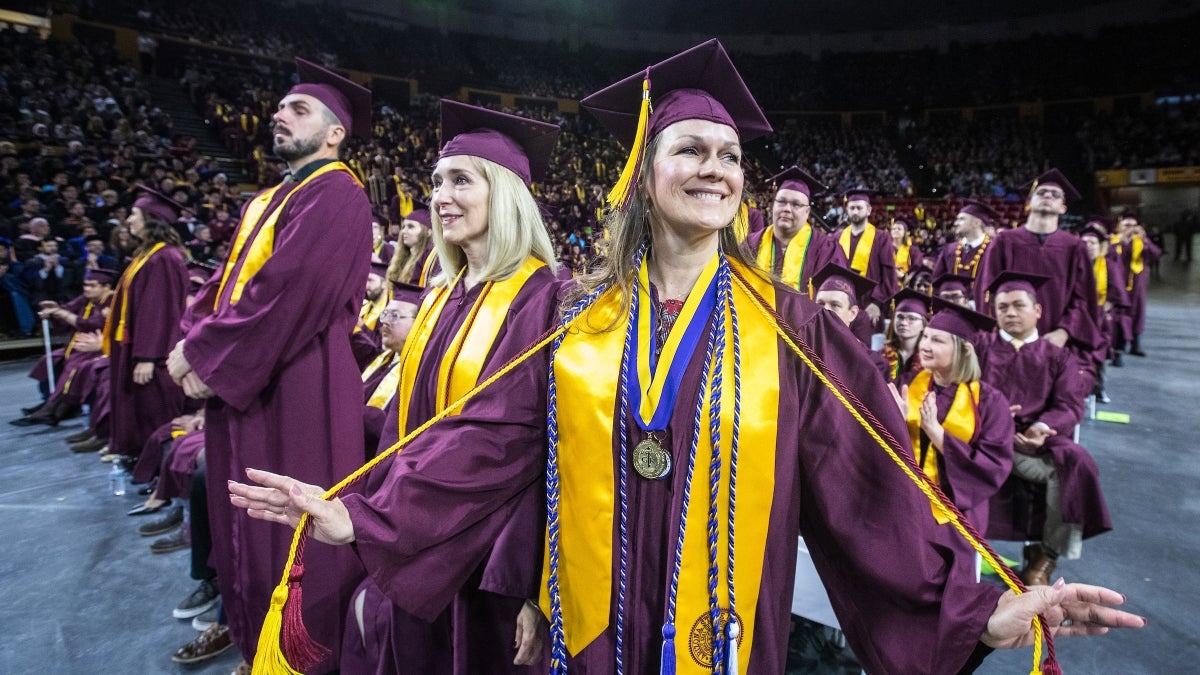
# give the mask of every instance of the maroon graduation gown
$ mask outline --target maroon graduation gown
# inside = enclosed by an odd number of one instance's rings
[[[980,399],[975,411],[976,418],[975,433],[969,441],[959,440],[947,431],[944,436],[943,451],[938,457],[938,466],[941,488],[971,523],[983,528],[988,522],[988,503],[1011,474],[1014,429],[1008,401],[1002,393],[986,382],[980,382]],[[956,393],[956,387],[938,388],[931,384],[930,389],[936,392],[938,422],[944,423]],[[967,543],[963,542],[965,549],[972,553]],[[931,445],[928,451],[937,452]]]
[[[982,266],[982,259],[978,268],[973,271],[970,264],[980,247],[985,249],[984,255],[986,255],[986,247],[990,246],[991,240],[987,240],[979,247],[972,247],[962,242],[950,242],[943,247],[938,256],[933,269],[932,278],[936,279],[945,274],[956,274],[973,278]],[[962,248],[961,265],[956,264],[956,252]]]
[[[400,357],[396,354],[387,366],[378,368],[363,384],[363,408],[364,448],[365,454],[363,463],[369,461],[378,445],[383,426],[387,417],[386,410],[367,405],[375,390],[386,376],[395,368]]]
[[[844,263],[837,241],[813,226],[812,235],[805,257],[797,291],[807,294],[812,276],[830,262],[837,260]],[[749,260],[756,260],[762,239],[766,232],[765,228],[749,234],[744,247]],[[772,244],[775,250],[774,269],[768,271],[777,276],[781,276],[787,247],[780,248],[777,240]]]
[[[935,526],[924,497],[819,382],[782,344],[779,362],[781,392],[775,491],[768,532],[750,673],[781,673],[785,664],[798,536],[802,531],[853,650],[868,672],[956,673],[973,655],[1001,589],[974,583],[974,556],[965,556],[949,528]],[[447,604],[468,561],[475,562],[511,511],[508,503],[532,482],[540,485],[544,467],[547,353],[541,352],[465,407],[464,412],[433,427],[400,456],[386,478],[388,501],[346,498],[362,554],[389,565],[389,578],[379,580],[407,589],[398,602],[415,613],[431,616]],[[631,480],[629,501],[631,546],[648,553],[635,558],[627,577],[631,632],[625,636],[626,662],[647,673],[658,667],[668,561],[666,553],[673,544],[679,514],[682,471],[667,481]],[[778,308],[846,389],[855,393],[907,449],[905,423],[876,370],[863,367],[868,352],[835,317],[798,295],[779,288]],[[614,622],[570,663],[572,673],[608,673],[613,669]],[[692,429],[690,406],[680,406],[666,433],[666,446],[675,453],[675,466],[682,466]],[[680,385],[680,401],[694,401],[699,389],[704,351],[697,350]],[[645,437],[635,424],[629,424],[631,446]],[[809,433],[815,423],[831,433]]]
[[[1043,335],[1062,327],[1070,336],[1069,346],[1079,355],[1085,356],[1102,344],[1096,288],[1092,264],[1084,244],[1073,234],[1058,230],[1046,236],[1044,242],[1039,242],[1039,237],[1024,226],[999,232],[985,253],[973,291],[977,310],[992,316],[995,310],[988,301],[986,289],[1003,270],[1051,276],[1037,292],[1043,311],[1037,330]]]
[[[870,295],[859,299],[861,308],[873,303],[883,308],[899,289],[899,283],[894,261],[894,250],[891,237],[887,230],[876,226],[876,232],[864,276],[877,284]],[[856,248],[863,235],[851,234],[849,253],[841,248],[840,239],[843,229],[831,236],[837,249],[842,255],[840,263],[850,268]]]
[[[343,499],[356,526],[356,548],[369,574],[365,587],[369,606],[386,609],[378,600],[380,592],[392,600],[391,614],[364,616],[368,634],[378,636],[384,650],[365,659],[376,672],[388,672],[411,661],[452,663],[449,651],[438,657],[436,651],[452,645],[453,673],[531,672],[528,668],[512,666],[515,620],[525,600],[538,597],[544,529],[544,487],[538,480],[544,470],[545,438],[530,432],[545,425],[535,420],[514,430],[493,429],[491,441],[518,455],[501,468],[492,459],[476,455],[473,444],[445,439],[436,449],[413,445],[370,476],[364,497],[355,493]],[[497,335],[480,377],[486,377],[530,345],[555,322],[558,284],[546,266],[531,276],[511,303],[508,317]],[[461,284],[453,290],[425,348],[409,404],[407,433],[435,415],[437,377],[441,360],[484,286],[479,284],[464,293]],[[409,557],[409,547],[386,525],[412,517],[418,518],[420,531],[449,531],[466,525],[467,531],[451,537],[440,555]],[[398,440],[398,396],[388,405],[379,448],[382,452]],[[415,579],[432,591],[427,598],[412,587]],[[429,645],[412,641],[414,633],[431,635]],[[488,485],[500,477],[495,470],[504,475],[503,490]],[[356,644],[356,626],[347,626],[351,646]],[[408,486],[412,479],[430,483],[417,488]],[[416,511],[411,501],[429,500]],[[360,656],[352,664],[343,662],[343,667],[362,665]],[[452,637],[448,644],[442,640],[447,630]],[[425,474],[410,475],[418,466]]]
[[[66,346],[52,349],[50,356],[53,360],[56,376],[55,391],[61,390],[62,377],[65,370],[64,362]],[[29,373],[29,377],[43,383],[48,379],[47,358],[43,353],[37,361]],[[81,317],[89,302],[84,296],[80,295],[60,307]],[[52,332],[58,332],[64,328],[76,330],[66,323],[55,319],[50,319]]]
[[[137,457],[153,431],[183,411],[185,397],[181,388],[173,382],[165,366],[166,358],[180,337],[179,322],[185,307],[189,285],[186,264],[181,253],[173,247],[165,246],[148,259],[131,281],[128,291],[128,306],[125,325],[126,341],[117,343],[114,335],[109,361],[111,411],[110,452]],[[132,377],[135,364],[152,360],[155,364],[153,378],[144,385],[134,384]],[[119,321],[122,302],[119,292],[114,297],[111,313],[113,322]]]
[[[1162,250],[1147,238],[1142,240],[1144,245],[1142,255],[1144,266],[1142,271],[1137,274],[1132,274],[1132,245],[1120,245],[1120,254],[1126,274],[1126,282],[1132,276],[1132,283],[1129,291],[1130,299],[1130,305],[1128,312],[1131,336],[1141,335],[1145,329],[1147,294],[1150,270],[1162,254]]]
[[[1002,392],[1012,405],[1022,406],[1014,419],[1016,431],[1022,431],[1041,420],[1057,432],[1047,440],[1042,451],[1050,453],[1056,467],[1061,485],[1061,504],[1064,522],[1082,525],[1085,538],[1110,530],[1112,526],[1100,486],[1098,469],[1088,450],[1073,441],[1073,430],[1084,414],[1082,402],[1077,395],[1080,370],[1076,355],[1042,339],[1025,345],[1019,351],[997,334],[979,338],[977,345],[984,380]],[[1011,502],[1015,488],[1010,481],[993,505],[993,513],[988,526],[988,535],[997,539],[1020,540],[1041,536],[1041,521],[1030,522],[1023,513],[1014,519]]]
[[[260,629],[288,552],[292,534],[290,529],[255,520],[229,505],[227,479],[245,480],[245,468],[252,467],[290,475],[301,481],[328,488],[360,466],[363,459],[361,381],[348,340],[357,319],[369,266],[371,212],[365,193],[346,173],[337,170],[318,177],[290,199],[277,221],[272,255],[245,287],[240,302],[212,311],[221,275],[214,275],[200,290],[184,321],[186,336],[184,354],[198,376],[215,392],[206,409],[207,474],[213,555],[233,642],[252,662]],[[350,594],[362,574],[350,549],[309,542],[304,555],[314,570],[340,570],[339,574],[311,574],[306,578],[303,608],[313,638],[335,651],[314,673],[337,668],[337,649]],[[270,213],[297,184],[289,183],[277,191],[266,211]]]
[[[1125,270],[1118,254],[1110,247],[1106,257],[1107,269],[1106,302],[1110,307],[1100,306],[1102,346],[1093,353],[1093,359],[1101,364],[1109,358],[1117,336],[1117,331],[1129,328],[1128,319],[1131,301],[1126,282],[1127,278]]]

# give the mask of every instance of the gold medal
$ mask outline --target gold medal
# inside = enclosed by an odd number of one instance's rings
[[[652,433],[645,439],[638,443],[633,452],[633,465],[638,474],[647,479],[656,480],[665,478],[671,472],[671,457],[669,452],[665,450]]]

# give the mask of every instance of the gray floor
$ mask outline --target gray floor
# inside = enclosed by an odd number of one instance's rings
[[[228,673],[239,659],[232,649],[218,660],[193,669],[174,665],[169,653],[196,635],[189,623],[172,619],[169,612],[192,589],[186,551],[156,557],[133,529],[142,521],[123,514],[140,499],[132,492],[120,498],[107,493],[106,467],[93,457],[68,454],[61,438],[81,427],[77,420],[55,429],[19,429],[0,422],[0,648],[0,673]],[[1200,410],[1200,263],[1189,268],[1164,264],[1164,278],[1153,289],[1146,359],[1126,358],[1127,367],[1111,370],[1111,410],[1131,413],[1131,425],[1086,422],[1082,439],[1099,462],[1116,529],[1085,544],[1084,558],[1059,567],[1066,580],[1107,585],[1127,593],[1130,608],[1149,617],[1145,630],[1061,642],[1058,650],[1065,673],[1176,673],[1200,671],[1200,535],[1196,525],[1200,510],[1200,438],[1195,419]],[[25,377],[30,363],[0,363],[0,420],[12,419],[36,397],[34,383]],[[1029,650],[992,655],[982,673],[1028,673]],[[1017,545],[1000,543],[997,548],[1008,557],[1019,557]]]

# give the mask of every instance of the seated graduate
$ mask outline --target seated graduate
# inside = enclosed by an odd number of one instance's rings
[[[927,325],[931,302],[930,296],[910,289],[901,289],[891,301],[892,311],[883,349],[880,352],[889,366],[885,376],[889,382],[894,382],[899,386],[908,384],[922,369],[918,347],[923,331]]]
[[[1091,377],[1070,351],[1041,338],[1036,325],[1042,309],[1037,290],[1048,280],[1045,276],[1005,271],[996,277],[989,289],[1000,330],[978,341],[984,380],[1004,393],[1013,407],[1015,428],[1013,476],[1019,480],[1045,486],[1044,517],[1029,517],[1023,509],[1019,515],[1012,509],[1012,492],[1017,486],[1008,484],[993,507],[987,534],[992,538],[1011,540],[1040,540],[1025,548],[1022,577],[1027,585],[1047,585],[1059,559],[1077,559],[1082,553],[1082,540],[1113,528],[1099,482],[1099,470],[1089,452],[1073,440],[1073,430],[1083,417],[1083,402],[1078,395],[1079,380]]]
[[[378,327],[383,350],[362,372],[364,395],[364,435],[369,455],[365,460],[373,456],[378,444],[386,417],[385,410],[397,392],[400,372],[398,368],[403,347],[414,323],[420,302],[421,288],[410,284],[392,283],[392,297],[378,318]]]

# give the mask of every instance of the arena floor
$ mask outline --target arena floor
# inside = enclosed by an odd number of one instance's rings
[[[152,556],[134,528],[143,521],[123,515],[141,499],[132,489],[123,498],[108,494],[107,466],[91,455],[70,455],[61,438],[82,428],[77,419],[54,428],[21,429],[0,423],[0,599],[0,673],[228,673],[240,659],[233,649],[213,661],[194,668],[176,666],[169,658],[174,649],[197,635],[189,623],[171,618],[171,609],[193,589],[186,552]],[[1200,574],[1200,455],[1200,276],[1200,263],[1185,266],[1163,261],[1162,277],[1152,288],[1145,358],[1126,357],[1126,367],[1110,370],[1110,410],[1132,415],[1128,425],[1086,421],[1080,439],[1097,458],[1115,530],[1085,543],[1083,559],[1061,563],[1058,573],[1071,581],[1107,585],[1128,595],[1128,608],[1149,618],[1148,628],[1095,638],[1066,640],[1057,646],[1064,673],[1194,673],[1200,660],[1200,615],[1195,610]],[[25,377],[31,361],[0,363],[0,421],[14,418],[37,397],[34,383]],[[980,673],[1029,673],[1029,649],[992,655]],[[1000,553],[1019,559],[1019,544],[997,542]]]

